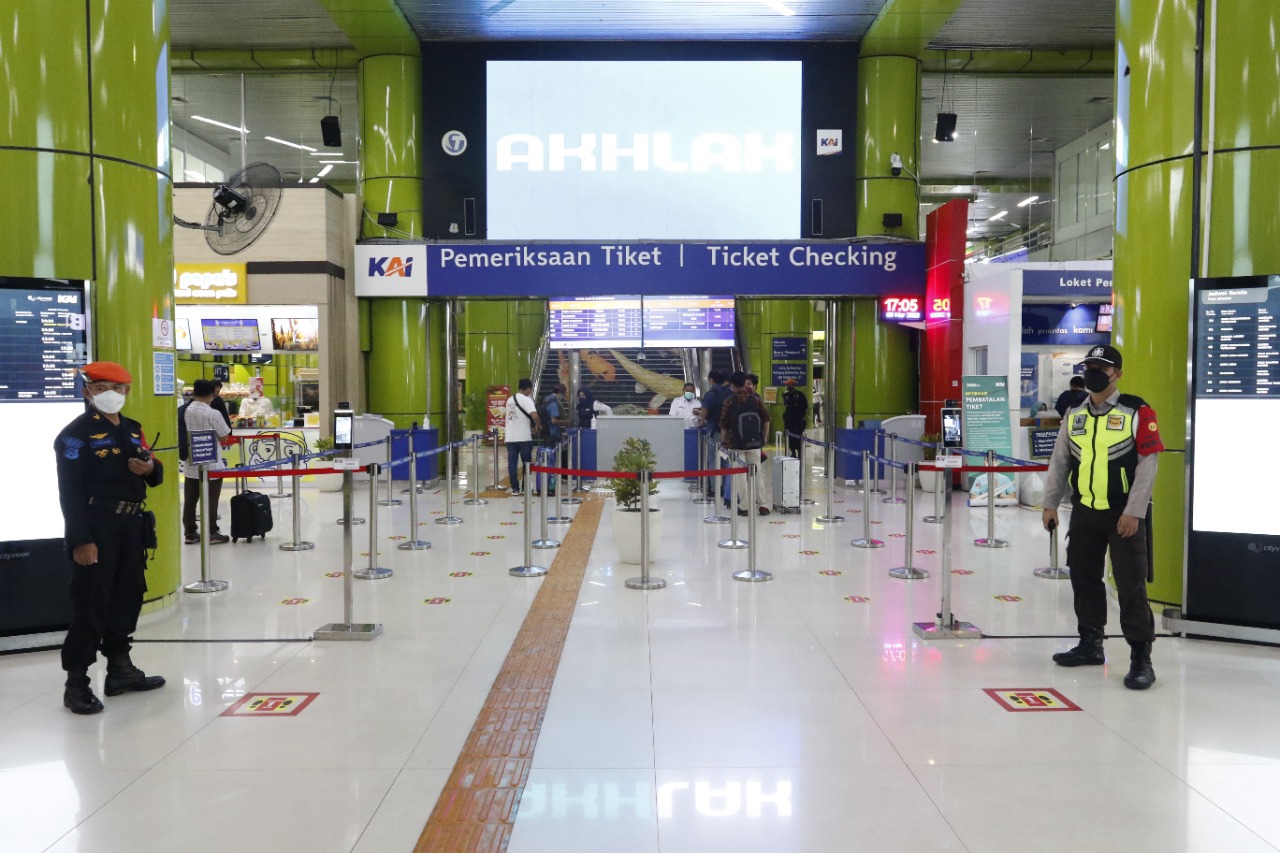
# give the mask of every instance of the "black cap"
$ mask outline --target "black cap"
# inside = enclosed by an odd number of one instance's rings
[[[1122,369],[1122,356],[1119,350],[1109,345],[1101,345],[1090,348],[1083,362],[1087,364],[1091,362],[1101,362],[1112,366],[1118,369]]]

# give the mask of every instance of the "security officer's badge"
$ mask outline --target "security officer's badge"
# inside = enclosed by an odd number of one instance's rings
[[[1125,419],[1123,415],[1113,414],[1108,416],[1106,428],[1108,430],[1114,430],[1118,431],[1124,429]]]
[[[83,442],[76,438],[70,437],[66,437],[63,441],[64,448],[63,453],[64,457],[69,460],[75,460],[79,458],[80,451],[83,446]]]
[[[119,454],[119,450],[114,440],[106,432],[97,434],[91,434],[89,445],[95,455],[100,458],[104,458],[112,453]]]
[[[1086,431],[1086,416],[1083,412],[1073,416],[1071,421],[1070,432],[1073,435],[1083,435]]]

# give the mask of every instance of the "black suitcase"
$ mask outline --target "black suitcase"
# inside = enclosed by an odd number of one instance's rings
[[[264,494],[252,491],[246,491],[231,497],[230,502],[231,523],[230,534],[233,543],[242,538],[250,542],[254,536],[260,536],[265,540],[265,534],[272,529],[273,523],[270,499]]]

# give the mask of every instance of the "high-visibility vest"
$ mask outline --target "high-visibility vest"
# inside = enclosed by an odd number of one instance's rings
[[[1097,510],[1125,507],[1139,459],[1137,444],[1138,412],[1147,403],[1134,395],[1121,394],[1113,408],[1101,414],[1092,414],[1088,400],[1069,410],[1066,415],[1070,455],[1069,480],[1076,498],[1084,506]]]

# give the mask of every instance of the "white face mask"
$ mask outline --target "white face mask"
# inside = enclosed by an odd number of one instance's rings
[[[126,399],[125,395],[113,390],[108,390],[92,396],[92,404],[101,412],[107,414],[114,414],[121,411],[125,403]]]

